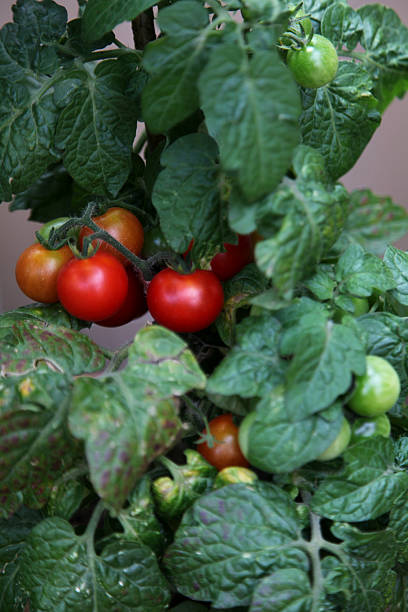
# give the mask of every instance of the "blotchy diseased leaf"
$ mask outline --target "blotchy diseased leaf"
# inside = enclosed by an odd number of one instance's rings
[[[40,508],[46,503],[55,480],[76,461],[79,451],[77,442],[70,434],[67,428],[67,417],[71,391],[70,379],[59,373],[51,372],[45,368],[25,376],[14,376],[0,381],[0,508],[1,516],[6,516],[18,508],[22,503],[33,508]]]
[[[319,150],[324,157],[329,175],[333,181],[344,175],[355,163],[368,143],[380,122],[380,115],[376,108],[376,102],[371,92],[372,86],[372,81],[370,76],[362,66],[349,62],[340,62],[338,72],[334,80],[327,86],[314,90],[308,89],[303,91],[302,103],[303,109],[300,119],[300,123],[303,143]]]
[[[303,315],[285,330],[283,335],[280,349],[283,355],[292,356],[286,375],[286,402],[288,414],[296,419],[298,414],[305,417],[328,407],[351,386],[353,374],[363,375],[365,368],[365,348],[360,339],[352,328],[337,324],[328,319],[328,314],[323,311]]]
[[[224,395],[240,395],[244,397],[261,397],[283,382],[286,363],[279,357],[279,347],[281,328],[279,321],[268,315],[253,317],[246,317],[236,328],[236,342],[230,351],[216,368],[208,380],[207,387],[207,392]]]
[[[204,388],[205,377],[187,346],[176,334],[158,326],[151,326],[140,330],[129,353],[128,365],[121,372],[98,379],[81,377],[75,381],[73,402],[69,422],[71,430],[75,436],[85,440],[86,453],[91,473],[91,480],[99,495],[117,509],[121,508],[129,492],[153,460],[173,446],[182,427],[178,417],[178,404],[176,398],[194,388]]]
[[[59,147],[64,150],[63,158],[65,167],[77,183],[92,193],[104,195],[109,194],[116,196],[130,174],[132,146],[136,131],[137,119],[133,100],[126,95],[128,84],[138,64],[118,59],[101,62],[93,69],[82,67],[76,67],[66,74],[66,79],[74,83],[68,99],[65,102],[58,121],[56,140]]]
[[[297,517],[294,503],[285,492],[269,483],[258,481],[250,485],[236,484],[227,486],[201,497],[184,515],[173,544],[169,547],[165,557],[165,563],[178,590],[187,597],[212,602],[215,607],[228,608],[235,606],[249,606],[253,591],[260,579],[279,569],[297,568],[304,571],[308,571],[308,560],[305,552],[296,546],[301,536],[301,527]]]
[[[58,517],[52,517],[44,520],[35,527],[27,539],[25,548],[21,555],[20,575],[23,586],[30,594],[30,602],[34,609],[39,611],[56,610],[63,612],[101,610],[110,610],[142,612],[161,612],[167,607],[170,597],[168,586],[158,566],[155,555],[149,548],[138,542],[126,540],[118,540],[105,546],[101,553],[97,555],[87,539],[76,535],[70,523]]]
[[[144,11],[156,4],[155,0],[88,0],[83,16],[83,33],[84,37],[90,40],[96,40],[111,30],[117,25],[125,21],[131,21]]]
[[[398,249],[390,245],[384,254],[384,262],[394,281],[395,285],[393,288],[392,295],[395,300],[400,304],[404,306],[408,306],[408,254],[404,251]]]
[[[142,65],[151,76],[142,94],[142,108],[144,120],[151,131],[157,133],[165,132],[190,115],[199,107],[199,100],[197,88],[197,80],[206,58],[208,44],[205,29],[208,24],[208,11],[199,3],[189,0],[185,0],[182,4],[176,3],[161,10],[158,19],[160,27],[165,35],[146,46]]]
[[[301,107],[296,85],[288,69],[273,50],[255,50],[249,60],[246,49],[230,44],[223,44],[214,49],[206,66],[199,79],[200,98],[209,132],[215,139],[219,146],[222,166],[226,171],[235,174],[242,190],[249,200],[254,200],[263,196],[273,190],[278,184],[290,165],[294,149],[299,142],[299,134],[298,119]]]
[[[408,474],[395,468],[394,463],[394,448],[391,439],[379,437],[372,437],[347,448],[343,456],[346,463],[342,472],[329,477],[320,485],[312,499],[312,510],[318,514],[336,521],[358,522],[374,519],[390,510],[395,502],[408,488]]]
[[[7,317],[5,326],[0,323],[0,336],[1,340],[0,353],[0,372],[4,375],[14,375],[35,371],[40,365],[44,364],[52,370],[73,375],[95,372],[103,369],[106,363],[106,352],[94,343],[86,336],[78,331],[48,323],[31,317],[19,320],[14,317]]]
[[[9,333],[8,329],[19,321],[40,321],[58,326],[65,327],[70,329],[79,330],[85,327],[90,327],[91,323],[82,321],[72,316],[62,307],[60,303],[51,304],[33,303],[18,308],[12,311],[6,312],[0,315],[0,337]]]
[[[388,245],[403,237],[408,231],[408,211],[400,205],[394,203],[390,197],[380,196],[373,193],[368,189],[352,191],[351,195],[348,216],[344,228],[345,234],[374,254],[382,255]]]

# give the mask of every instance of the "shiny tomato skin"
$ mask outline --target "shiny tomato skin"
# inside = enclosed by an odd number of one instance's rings
[[[20,255],[16,264],[15,273],[17,283],[22,292],[34,301],[45,303],[53,303],[58,301],[57,286],[57,280],[60,269],[73,257],[73,253],[67,245],[55,250],[51,250],[47,249],[39,243],[35,243],[26,248]]]
[[[330,40],[318,34],[314,34],[312,40],[301,49],[288,51],[287,58],[287,63],[295,79],[299,85],[308,88],[318,88],[328,84],[333,80],[336,75],[338,67],[338,59],[337,52]]]
[[[158,273],[150,283],[147,292],[147,302],[149,311],[157,323],[173,331],[180,332],[195,332],[206,328],[214,321],[222,310],[224,299],[222,286],[219,280],[211,271],[197,270],[188,274],[182,274],[167,267]]]
[[[101,321],[115,314],[124,302],[128,289],[128,277],[124,266],[111,254],[99,251],[94,255],[85,259],[71,259],[60,271],[57,282],[58,297],[64,308],[72,315],[83,320],[93,322]]]
[[[140,317],[147,312],[147,304],[144,289],[144,284],[138,273],[131,267],[127,267],[126,270],[128,277],[128,290],[124,301],[117,312],[107,319],[98,322],[98,325],[105,327],[117,327],[128,323],[135,319]]]
[[[139,256],[142,250],[144,239],[144,233],[142,225],[136,216],[128,210],[118,207],[111,207],[103,214],[92,219],[96,224],[111,235],[135,255]],[[102,241],[99,250],[110,253],[116,257],[126,266],[131,262],[124,256],[115,248],[107,243]],[[81,229],[79,238],[81,249],[84,237],[93,233],[91,229],[85,227]]]
[[[211,269],[218,278],[223,281],[230,279],[240,271],[244,267],[253,261],[253,245],[251,235],[238,235],[238,244],[225,243],[224,246],[226,250],[215,255],[211,262]]]
[[[248,467],[249,463],[242,453],[238,441],[238,434],[239,430],[233,421],[232,414],[226,413],[212,419],[209,423],[210,432],[215,439],[212,448],[205,442],[197,444],[197,449],[204,458],[212,465],[216,467],[219,471],[227,467],[233,466]],[[202,435],[206,434],[206,430],[203,430]]]
[[[390,410],[399,398],[401,388],[399,376],[397,372],[391,364],[385,359],[379,356],[373,355],[367,355],[366,360],[366,370],[365,374],[356,377],[354,390],[348,402],[349,408],[358,415],[365,417],[374,417],[384,413]]]

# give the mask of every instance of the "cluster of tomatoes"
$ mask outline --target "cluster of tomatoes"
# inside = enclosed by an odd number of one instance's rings
[[[87,257],[80,256],[66,244],[53,250],[37,242],[25,249],[18,259],[15,272],[18,285],[25,294],[35,301],[45,303],[60,302],[67,312],[80,319],[109,327],[123,325],[144,314],[147,310],[158,323],[176,332],[195,332],[206,328],[217,318],[223,308],[224,296],[221,282],[233,276],[254,259],[251,236],[238,236],[238,244],[225,244],[225,252],[216,254],[211,262],[211,270],[197,270],[185,274],[168,267],[157,273],[147,284],[140,271],[132,265],[126,257],[114,247],[103,240],[99,241],[99,248]],[[102,214],[93,218],[94,223],[109,234],[136,256],[141,256],[144,242],[144,231],[141,223],[133,213],[120,207],[112,207]],[[44,239],[48,238],[51,228],[56,229],[68,220],[64,218],[51,221],[41,228],[40,233]],[[87,227],[82,227],[76,237],[81,250],[85,238],[94,232]]]

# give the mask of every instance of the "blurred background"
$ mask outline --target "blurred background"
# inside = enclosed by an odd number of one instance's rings
[[[341,179],[347,189],[369,188],[378,195],[389,195],[397,203],[408,208],[408,93],[403,100],[395,99],[383,116],[382,122],[359,161],[351,171]],[[8,212],[8,205],[3,203],[0,207],[0,312],[5,312],[29,302],[16,285],[14,274],[14,267],[20,253],[34,241],[34,233],[41,225],[27,220],[28,213],[24,211]],[[109,329],[93,325],[89,334],[98,343],[108,348],[118,347],[132,337],[142,322],[138,320],[120,328]],[[382,3],[396,11],[404,23],[408,26],[408,0],[384,0]],[[0,27],[8,21],[12,21],[12,10],[13,0],[0,0]],[[117,36],[124,44],[132,45],[130,24],[122,24],[116,30]],[[58,0],[58,3],[67,9],[69,20],[77,15],[77,0]],[[376,0],[349,0],[349,4],[355,8],[368,4],[373,4]],[[397,243],[398,248],[408,249],[408,235]]]

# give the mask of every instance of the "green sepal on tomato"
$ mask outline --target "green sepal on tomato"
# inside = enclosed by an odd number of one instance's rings
[[[390,410],[399,398],[400,392],[400,382],[399,375],[390,363],[381,357],[374,355],[368,355],[366,358],[366,372],[360,376],[356,376],[354,390],[348,402],[349,408],[358,415],[366,417],[374,417],[384,413]]]
[[[85,321],[95,322],[102,321],[114,315],[122,305],[128,292],[128,278],[125,268],[116,257],[106,252],[98,251],[90,257],[81,259],[74,258],[67,262],[60,270],[57,281],[57,289],[59,301],[68,313]]]
[[[330,40],[318,34],[314,34],[311,40],[304,45],[301,49],[290,49],[287,54],[287,64],[298,84],[306,88],[310,88],[314,89],[326,85],[332,81],[336,75],[338,68],[338,59],[337,52]]]

